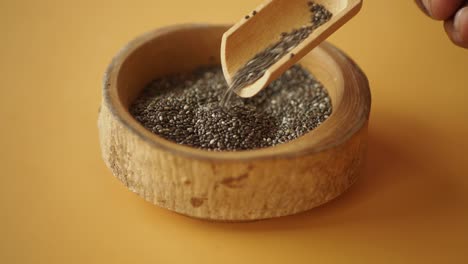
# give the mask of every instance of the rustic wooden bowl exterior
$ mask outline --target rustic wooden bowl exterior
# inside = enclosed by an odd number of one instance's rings
[[[132,117],[127,109],[147,83],[157,77],[172,73],[190,71],[202,65],[219,64],[221,39],[228,26],[190,24],[166,27],[146,34],[129,43],[114,59],[108,69],[104,80],[103,95],[98,124],[103,159],[114,175],[132,191],[154,204],[182,214],[198,218],[225,221],[244,221],[277,217],[298,213],[326,203],[346,191],[356,180],[365,160],[368,118],[370,110],[370,93],[367,79],[361,70],[347,57],[332,45],[324,43],[303,58],[300,63],[314,74],[328,89],[333,105],[333,114],[316,129],[293,141],[273,147],[257,150],[233,152],[216,152],[197,149],[171,142],[160,137],[147,130]]]

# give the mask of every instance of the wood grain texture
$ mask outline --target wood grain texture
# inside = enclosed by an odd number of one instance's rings
[[[257,15],[243,18],[231,28],[223,35],[221,49],[221,61],[224,75],[228,83],[231,83],[233,75],[252,58],[257,54],[272,44],[280,40],[280,36],[282,32],[290,32],[292,29],[299,28],[310,23],[310,12],[307,4],[310,0],[267,0],[265,3],[255,9]],[[268,69],[262,77],[253,83],[243,88],[236,91],[239,96],[244,97],[250,97],[256,94],[277,78],[285,71],[297,62],[359,12],[362,5],[362,0],[314,0],[313,2],[323,5],[334,15],[328,22],[318,28],[306,39],[291,51],[295,57],[285,56],[279,60]]]
[[[230,152],[214,152],[196,149],[170,142],[148,131],[129,115],[128,110],[129,105],[147,83],[155,77],[173,72],[188,71],[204,64],[219,64],[219,57],[212,53],[219,51],[222,33],[229,27],[202,25],[183,25],[165,28],[151,32],[133,41],[116,56],[109,68],[104,81],[103,96],[98,125],[103,159],[114,175],[131,190],[150,202],[176,212],[198,218],[227,221],[241,221],[270,218],[293,214],[307,210],[327,202],[341,194],[354,183],[365,161],[367,126],[370,108],[370,95],[367,79],[355,64],[333,46],[325,44],[315,50],[300,63],[308,69],[327,87],[335,110],[330,118],[319,127],[297,140],[270,148],[250,151]]]

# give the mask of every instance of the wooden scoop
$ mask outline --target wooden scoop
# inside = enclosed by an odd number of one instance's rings
[[[267,86],[314,48],[359,12],[362,5],[362,0],[317,0],[313,1],[303,0],[269,0],[249,14],[223,34],[221,49],[221,62],[224,75],[229,85],[231,85],[236,72],[249,62],[254,56],[269,46],[279,41],[283,32],[290,32],[294,29],[298,29],[306,25],[311,25],[312,12],[308,9],[311,2],[321,5],[333,14],[331,19],[314,30],[307,38],[268,68],[261,78],[248,85],[234,91],[241,97],[251,97]]]

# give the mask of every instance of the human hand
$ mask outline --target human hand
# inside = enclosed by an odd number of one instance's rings
[[[443,20],[446,33],[452,41],[452,42],[461,47],[468,48],[468,1],[464,0],[415,0],[419,7],[429,16],[434,19],[439,20]]]

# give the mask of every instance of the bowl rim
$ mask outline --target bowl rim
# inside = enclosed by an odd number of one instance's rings
[[[149,31],[135,38],[118,51],[107,68],[104,75],[102,92],[103,104],[106,106],[113,118],[123,126],[143,141],[147,143],[152,147],[166,151],[173,154],[201,160],[235,161],[246,160],[259,160],[279,158],[287,158],[292,159],[302,155],[319,153],[338,146],[346,142],[363,128],[367,123],[370,112],[371,97],[368,79],[364,73],[356,63],[341,50],[329,43],[324,42],[315,49],[322,50],[336,60],[340,60],[341,65],[340,68],[344,66],[348,67],[354,75],[362,81],[359,86],[350,84],[350,80],[344,80],[345,89],[349,87],[361,90],[359,95],[364,98],[363,102],[368,105],[363,105],[363,110],[360,115],[355,118],[354,125],[347,131],[341,132],[342,136],[325,144],[314,145],[298,150],[289,147],[301,138],[310,133],[316,133],[317,130],[322,127],[333,117],[333,113],[329,118],[315,129],[298,138],[288,142],[270,147],[252,150],[232,151],[216,151],[196,148],[176,143],[168,140],[151,132],[145,128],[135,119],[131,116],[128,110],[122,104],[119,99],[117,84],[117,79],[122,65],[131,54],[143,45],[152,40],[165,34],[182,30],[202,29],[220,27],[228,29],[230,25],[224,24],[196,24],[190,23],[166,26]]]

